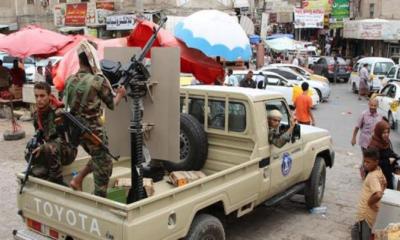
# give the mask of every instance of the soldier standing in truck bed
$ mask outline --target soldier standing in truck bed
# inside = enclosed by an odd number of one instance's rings
[[[125,95],[126,91],[124,87],[118,88],[116,96],[114,97],[113,91],[109,82],[101,73],[100,65],[96,56],[94,47],[88,42],[84,40],[78,48],[78,52],[80,67],[78,73],[71,76],[67,79],[64,98],[66,104],[70,109],[70,113],[78,119],[103,141],[104,144],[107,145],[107,134],[100,120],[102,114],[101,101],[110,109],[113,110],[115,105],[118,105],[121,100]],[[91,160],[87,164],[70,182],[71,187],[76,190],[82,190],[82,184],[83,180],[89,173],[93,172],[94,180],[94,194],[106,198],[109,179],[112,173],[112,161],[104,149],[87,139],[81,137],[79,141],[84,150],[91,156]]]

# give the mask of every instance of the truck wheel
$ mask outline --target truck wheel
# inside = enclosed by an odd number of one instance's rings
[[[208,143],[207,136],[202,126],[195,117],[188,114],[180,113],[180,162],[165,162],[164,165],[167,171],[181,171],[199,170],[203,167],[207,157],[208,151]]]
[[[305,199],[306,207],[309,209],[320,206],[321,203],[323,198],[325,188],[326,174],[326,167],[324,159],[320,157],[317,157],[315,161],[311,175],[306,184],[305,191]]]
[[[23,138],[25,138],[25,131],[21,130],[19,130],[15,132],[9,131],[11,130],[6,130],[3,134],[3,136],[4,140],[9,141],[19,140]]]
[[[225,234],[223,226],[219,219],[211,215],[207,214],[198,214],[194,219],[192,223],[188,234],[185,238],[185,240],[225,240]]]

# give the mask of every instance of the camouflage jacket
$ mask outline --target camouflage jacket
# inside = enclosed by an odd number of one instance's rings
[[[57,130],[57,126],[55,121],[57,116],[56,112],[57,108],[53,106],[50,105],[47,111],[36,111],[33,115],[33,122],[35,130],[41,129],[42,127],[44,140],[47,142],[51,141],[64,140],[64,138],[62,134],[58,131]]]
[[[279,148],[283,147],[286,143],[290,141],[291,137],[291,134],[287,133],[287,131],[284,132],[279,130],[280,129],[273,128],[269,128],[268,139],[269,143],[274,145]]]
[[[75,116],[83,120],[86,125],[93,130],[98,129],[101,125],[99,121],[100,117],[102,114],[101,102],[104,102],[107,107],[112,110],[114,109],[114,103],[112,90],[107,79],[101,75],[94,75],[86,71],[80,70],[77,74],[73,75],[67,79],[67,83],[65,91],[64,102],[70,108],[70,112]]]

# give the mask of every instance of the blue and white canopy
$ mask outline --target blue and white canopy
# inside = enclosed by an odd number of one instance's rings
[[[229,16],[228,14],[215,10],[201,10],[185,18],[176,25],[175,30],[175,36],[184,42],[185,42],[188,47],[195,48],[201,51],[209,57],[215,57],[219,56],[224,59],[230,61],[242,60],[247,61],[251,59],[251,48],[249,39],[235,17]]]

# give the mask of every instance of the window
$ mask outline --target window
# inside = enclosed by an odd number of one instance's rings
[[[33,5],[34,4],[34,0],[27,0],[27,4],[29,5]]]
[[[192,98],[194,99],[189,99],[189,109],[188,113],[194,117],[202,124],[204,124],[204,100],[202,99],[196,99]]]
[[[276,110],[280,111],[282,115],[281,125],[282,124],[288,125],[290,122],[290,114],[288,109],[285,103],[281,100],[272,100],[267,102],[266,103],[266,116],[267,116],[269,111]]]
[[[396,69],[395,67],[392,67],[387,74],[387,78],[394,78],[395,77]]]
[[[400,79],[400,69],[397,73],[397,75],[396,79]]]
[[[374,13],[375,5],[376,4],[372,3],[369,5],[369,11],[371,19],[372,18],[374,17]]]
[[[376,64],[375,62],[374,70],[373,74],[378,75],[385,75],[388,71],[393,65],[393,63],[389,62],[377,62]]]
[[[395,98],[396,94],[396,87],[395,86],[391,86],[388,91],[388,92],[387,96],[391,98]]]
[[[211,100],[209,100],[208,103],[209,110],[208,121],[208,127],[210,128],[221,129],[225,129],[225,101]]]
[[[229,102],[229,108],[228,117],[229,115],[228,124],[229,128],[227,129],[230,131],[239,132],[243,132],[246,128],[246,113],[245,106],[241,103],[233,102]]]
[[[246,110],[244,104],[237,102],[229,102],[228,109],[228,130],[236,132],[243,132],[246,128]],[[208,104],[209,111],[207,118],[208,124],[208,128],[218,129],[225,130],[225,116],[226,118],[225,109],[225,101],[219,100],[215,100],[209,99]],[[204,124],[204,99],[189,98],[189,114],[196,118],[201,124]],[[184,103],[184,99],[182,96],[181,101],[181,113]]]
[[[59,3],[66,3],[68,1],[64,0],[59,0]]]
[[[392,86],[393,85],[388,85],[381,90],[381,94],[386,95],[384,96],[388,95],[388,93],[390,89]]]

